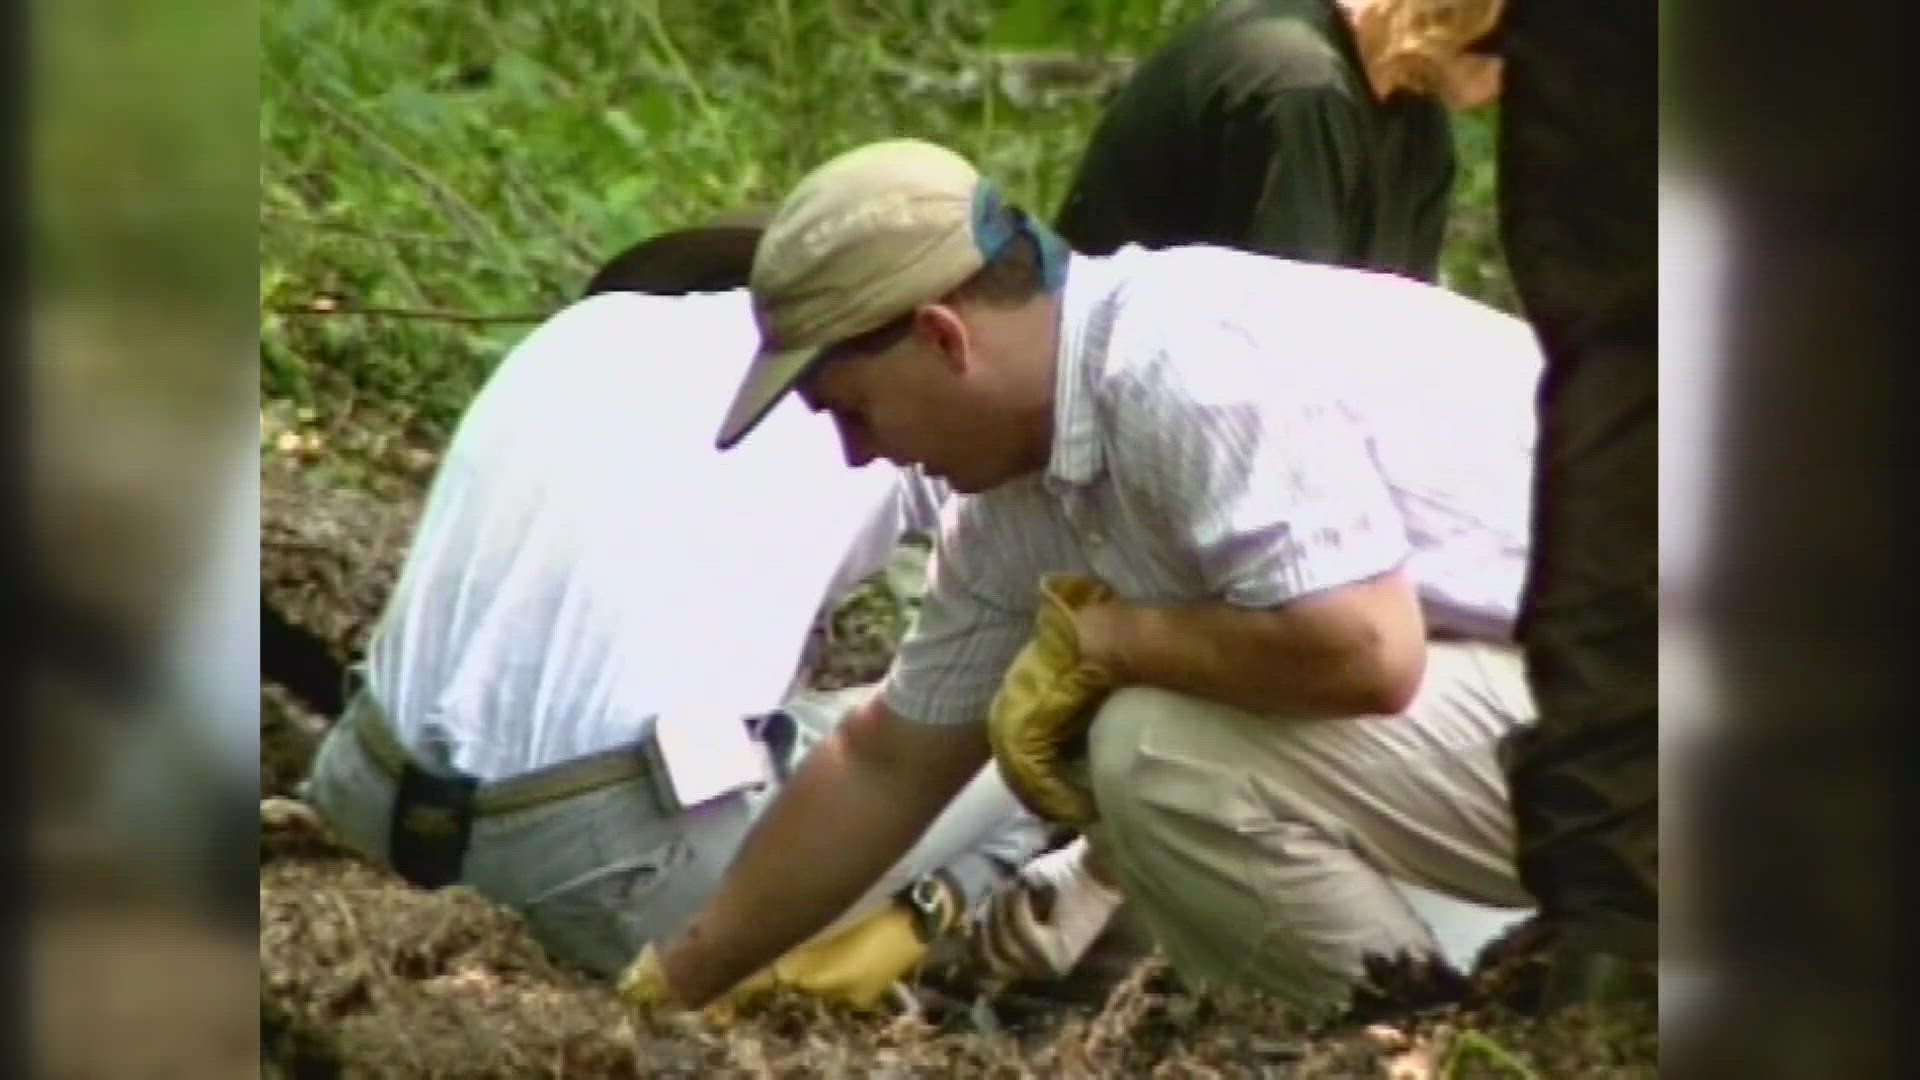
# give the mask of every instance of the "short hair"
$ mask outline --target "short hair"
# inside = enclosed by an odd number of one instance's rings
[[[950,299],[974,301],[993,307],[1009,307],[1023,304],[1044,291],[1044,281],[1039,247],[1030,234],[1023,232],[1015,235],[999,253],[949,294]]]
[[[755,251],[767,219],[764,211],[750,210],[724,215],[699,226],[668,231],[636,243],[601,267],[586,284],[582,298],[608,292],[634,292],[670,296],[745,288],[749,282]]]

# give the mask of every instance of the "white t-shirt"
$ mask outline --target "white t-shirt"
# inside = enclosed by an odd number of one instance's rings
[[[368,650],[367,685],[410,747],[444,747],[452,765],[484,779],[498,779],[635,740],[657,713],[707,714],[720,724],[777,707],[795,678],[808,632],[821,605],[883,564],[903,531],[934,528],[944,487],[883,463],[849,470],[832,425],[789,398],[738,448],[721,454],[713,436],[756,341],[747,295],[736,291],[674,298],[609,293],[577,303],[534,331],[505,359],[463,417],[434,483],[402,574]]]

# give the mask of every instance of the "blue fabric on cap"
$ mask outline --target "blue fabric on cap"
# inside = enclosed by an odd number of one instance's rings
[[[1069,251],[1065,241],[1048,227],[1021,210],[1005,203],[996,185],[983,179],[975,189],[972,213],[972,233],[984,260],[991,262],[1019,234],[1024,233],[1033,241],[1038,252],[1043,287],[1055,292],[1064,284]]]

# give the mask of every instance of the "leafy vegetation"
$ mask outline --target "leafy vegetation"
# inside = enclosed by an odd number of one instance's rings
[[[770,203],[819,160],[866,140],[904,133],[935,139],[975,158],[1024,204],[1050,216],[1124,58],[1143,54],[1208,0],[666,0],[588,3],[577,0],[281,0],[263,8],[260,196],[263,395],[312,420],[359,407],[430,441],[444,434],[492,365],[535,319],[571,299],[599,262],[641,237],[750,202]],[[1444,273],[1454,286],[1506,305],[1509,297],[1493,234],[1490,126],[1483,115],[1457,122],[1464,163]],[[519,319],[462,321],[339,314],[368,306]]]

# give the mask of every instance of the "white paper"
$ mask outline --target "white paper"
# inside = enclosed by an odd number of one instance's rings
[[[726,794],[771,780],[771,769],[765,747],[751,737],[741,719],[678,711],[660,715],[655,721],[657,745],[675,796],[682,806],[690,808]]]

